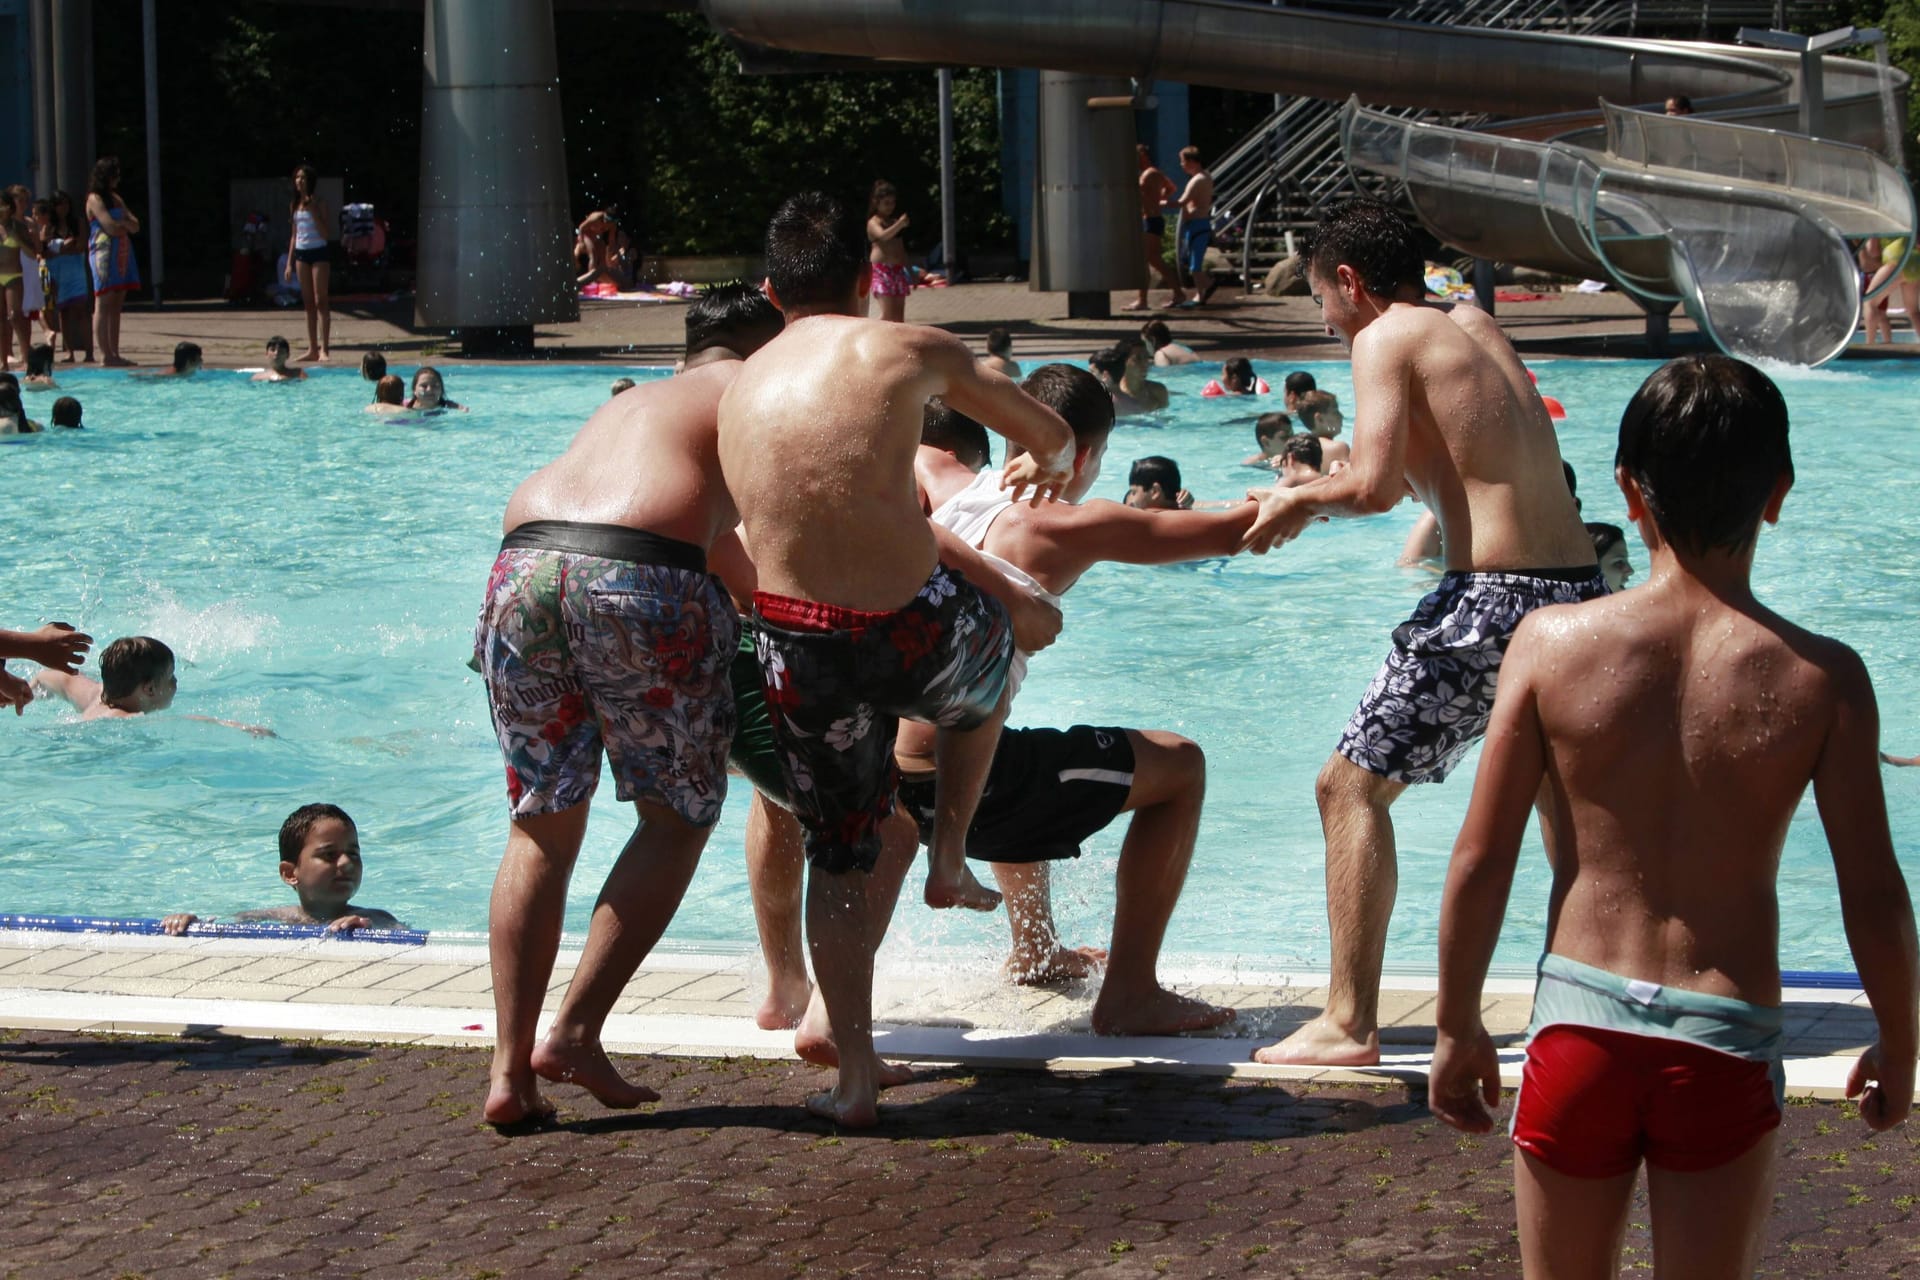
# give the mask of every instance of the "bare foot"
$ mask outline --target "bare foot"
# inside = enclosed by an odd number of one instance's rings
[[[321,358],[318,349],[310,347],[307,351],[294,358],[296,362],[318,361]]]
[[[875,1127],[878,1122],[877,1100],[870,1098],[842,1100],[837,1090],[810,1095],[804,1104],[810,1113],[843,1128],[865,1129]]]
[[[1144,300],[1137,300],[1121,306],[1121,310],[1130,312],[1137,311],[1141,311],[1149,309],[1149,304]]]
[[[569,1043],[556,1041],[550,1036],[533,1051],[532,1066],[536,1074],[550,1081],[576,1084],[585,1089],[604,1105],[614,1109],[629,1109],[660,1099],[654,1090],[628,1083],[614,1067],[598,1043]]]
[[[1133,996],[1104,989],[1092,1012],[1092,1025],[1096,1034],[1112,1036],[1137,1035],[1174,1035],[1220,1027],[1236,1017],[1234,1009],[1212,1005],[1196,998],[1183,996],[1157,986],[1145,996]]]
[[[1075,948],[1056,946],[1051,955],[1031,964],[1023,964],[1019,956],[1010,957],[1003,967],[1003,973],[1014,985],[1039,986],[1087,978],[1105,965],[1108,952],[1104,949],[1090,946]]]
[[[924,901],[929,907],[938,908],[964,907],[971,910],[991,911],[998,907],[1002,898],[1001,894],[980,884],[969,869],[962,864],[957,882],[950,883],[930,872],[924,891]]]
[[[1371,1066],[1379,1063],[1378,1032],[1371,1033],[1363,1039],[1357,1039],[1324,1017],[1305,1024],[1279,1043],[1256,1050],[1253,1061],[1271,1065]]]
[[[793,1028],[799,1025],[802,1017],[808,1008],[812,985],[803,976],[797,980],[784,981],[777,976],[772,979],[768,995],[756,1013],[755,1021],[760,1028],[770,1030]]]
[[[330,348],[322,347],[318,358],[320,362],[328,362],[331,358]]]
[[[539,1091],[537,1079],[530,1076],[522,1081],[497,1073],[491,1079],[489,1092],[483,1108],[483,1115],[488,1123],[498,1126],[507,1126],[548,1121],[555,1116],[555,1108]]]
[[[822,1067],[837,1068],[839,1064],[838,1054],[822,999],[815,992],[798,1025],[795,1038],[795,1054],[803,1060]]]

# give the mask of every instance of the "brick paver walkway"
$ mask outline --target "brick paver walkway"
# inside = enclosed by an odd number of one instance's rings
[[[11,1032],[0,1043],[0,1275],[24,1277],[371,1276],[542,1279],[579,1275],[721,1277],[1215,1276],[1392,1277],[1517,1274],[1506,1141],[1463,1138],[1431,1118],[1417,1091],[1150,1076],[1083,1077],[945,1070],[892,1093],[879,1135],[834,1134],[795,1105],[824,1076],[798,1064],[758,1060],[642,1059],[624,1065],[660,1088],[664,1100],[645,1114],[606,1113],[567,1089],[558,1127],[503,1137],[477,1119],[487,1060],[482,1051],[241,1040],[96,1038],[56,1032]],[[1763,1274],[1893,1276],[1920,1272],[1920,1150],[1910,1132],[1870,1135],[1842,1104],[1796,1100],[1788,1109],[1780,1189]],[[1629,1235],[1629,1267],[1648,1259],[1644,1205]]]

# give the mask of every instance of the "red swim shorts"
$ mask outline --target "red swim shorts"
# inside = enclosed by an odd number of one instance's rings
[[[1782,1121],[1768,1064],[1679,1040],[1569,1024],[1552,1024],[1535,1033],[1529,1045],[1511,1132],[1515,1144],[1560,1173],[1574,1177],[1607,1178],[1631,1171],[1642,1161],[1675,1173],[1712,1169],[1743,1155]]]

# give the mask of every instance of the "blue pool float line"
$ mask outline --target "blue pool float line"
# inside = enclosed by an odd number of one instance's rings
[[[429,939],[426,930],[359,930],[330,934],[324,926],[265,922],[230,922],[196,921],[184,937],[206,937],[286,940],[324,938],[380,942],[401,945],[424,945]],[[68,933],[99,933],[145,935],[165,935],[159,919],[9,914],[0,913],[0,929],[32,930]]]

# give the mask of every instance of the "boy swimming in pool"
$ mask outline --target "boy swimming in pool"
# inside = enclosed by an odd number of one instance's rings
[[[178,688],[175,657],[169,646],[152,636],[136,636],[117,639],[104,648],[99,656],[101,679],[97,681],[83,675],[44,667],[35,673],[31,682],[36,688],[62,698],[81,712],[81,720],[120,718],[165,710],[172,705]],[[239,729],[257,737],[277,737],[270,728],[195,714],[187,718]]]
[[[1504,662],[1477,783],[1453,854],[1440,917],[1440,974],[1430,1107],[1453,1126],[1487,1131],[1500,1086],[1495,1049],[1480,1018],[1482,986],[1501,926],[1521,841],[1537,801],[1554,880],[1526,1061],[1512,1125],[1522,1257],[1528,1276],[1614,1274],[1638,1166],[1648,1163],[1655,1267],[1662,1276],[1751,1276],[1772,1198],[1782,1086],[1777,874],[1784,837],[1810,781],[1833,856],[1847,937],[1880,1034],[1851,1070],[1847,1090],[1874,1131],[1897,1125],[1910,1109],[1915,1077],[1917,969],[1914,917],[1893,847],[1877,768],[1878,712],[1866,669],[1853,650],[1780,619],[1755,599],[1748,581],[1760,524],[1775,522],[1793,479],[1785,401],[1762,372],[1719,355],[1682,357],[1655,371],[1627,406],[1620,428],[1615,474],[1652,559],[1647,582],[1630,592],[1535,611],[1519,624]]]
[[[853,1127],[875,1124],[879,1079],[870,1018],[873,939],[865,926],[863,881],[880,853],[879,828],[893,810],[893,741],[898,716],[940,723],[943,787],[924,898],[930,906],[990,909],[999,901],[965,867],[965,837],[998,733],[1013,639],[1006,611],[963,577],[940,567],[934,538],[916,500],[912,468],[927,399],[935,395],[1031,451],[1006,466],[1008,487],[1052,498],[1072,475],[1072,434],[1062,420],[1003,376],[980,367],[962,342],[936,329],[863,319],[870,269],[861,218],[825,195],[806,194],[785,201],[767,229],[768,293],[786,316],[786,329],[752,359],[720,402],[720,457],[727,487],[738,504],[758,579],[759,654],[782,770],[806,834],[808,935],[817,977],[843,1058],[836,1090],[808,1101],[815,1112]]]
[[[290,368],[287,363],[290,353],[290,343],[282,336],[275,335],[269,339],[266,348],[269,363],[267,368],[253,375],[252,382],[279,382],[305,380],[307,376],[306,370]]]
[[[236,922],[262,922],[301,925],[324,925],[328,933],[403,929],[407,927],[387,911],[354,905],[351,900],[361,885],[363,866],[358,830],[349,815],[333,804],[315,803],[296,809],[283,823],[278,836],[280,878],[298,895],[296,905],[241,911],[230,918]],[[189,912],[163,917],[162,926],[165,933],[177,936],[188,933],[192,925],[204,919]]]

